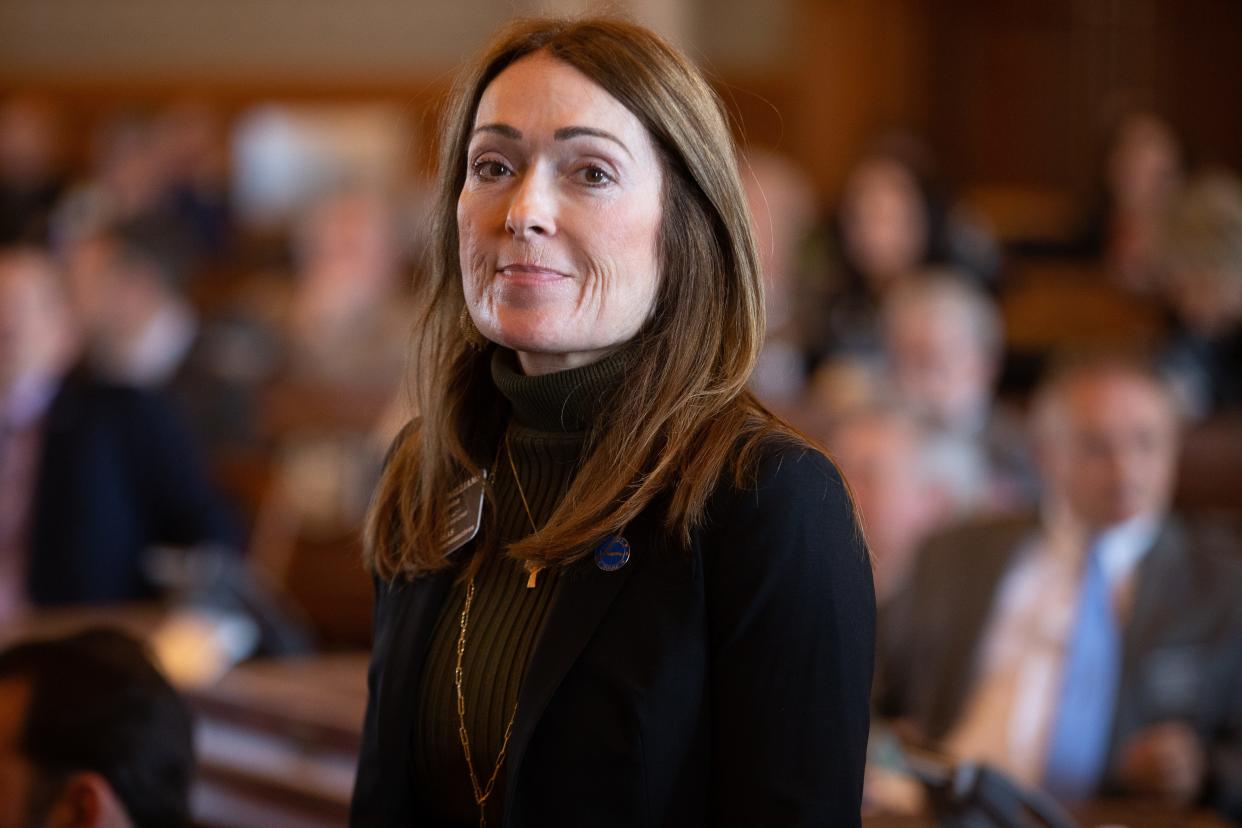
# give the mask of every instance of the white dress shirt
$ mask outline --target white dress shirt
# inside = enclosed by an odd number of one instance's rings
[[[123,352],[101,366],[103,373],[111,380],[141,387],[159,386],[171,380],[190,350],[198,333],[198,322],[192,310],[184,302],[172,302],[160,308],[138,335],[126,344]]]

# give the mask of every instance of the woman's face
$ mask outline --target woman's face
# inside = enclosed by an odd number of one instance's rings
[[[907,275],[921,264],[928,244],[928,230],[918,186],[912,175],[899,164],[885,159],[871,159],[865,161],[852,172],[846,186],[843,209],[843,227],[848,253],[875,290],[882,291],[900,278]]]
[[[466,180],[459,197],[457,215],[464,294],[470,315],[484,337],[516,351],[526,374],[541,374],[592,363],[633,337],[651,314],[658,283],[658,233],[661,220],[662,168],[654,145],[645,128],[627,108],[576,69],[543,53],[535,53],[512,64],[491,82],[480,100],[468,146]]]

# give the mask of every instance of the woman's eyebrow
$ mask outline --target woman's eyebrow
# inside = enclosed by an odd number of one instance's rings
[[[595,128],[583,126],[571,126],[558,129],[553,133],[554,140],[563,141],[579,137],[596,137],[616,143],[632,160],[632,154],[626,145],[618,137],[607,131]],[[520,140],[523,136],[519,130],[509,124],[501,123],[488,123],[476,127],[472,133],[472,137],[480,133],[492,133],[510,140]]]
[[[609,132],[595,128],[580,126],[571,126],[558,129],[553,134],[554,139],[560,141],[585,136],[596,137],[610,141],[616,144],[628,155],[633,158],[628,148],[621,140]]]
[[[520,140],[522,136],[521,132],[512,126],[502,123],[494,123],[477,126],[473,131],[471,137],[483,132],[497,134],[505,138],[513,140]]]

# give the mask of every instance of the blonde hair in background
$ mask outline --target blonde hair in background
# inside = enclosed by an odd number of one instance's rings
[[[422,416],[416,427],[407,428],[394,446],[368,516],[365,551],[368,566],[381,578],[409,577],[447,567],[439,541],[445,528],[449,492],[463,476],[480,473],[466,428],[501,406],[488,372],[493,346],[477,347],[460,329],[464,300],[459,262],[456,205],[466,174],[466,149],[478,103],[488,84],[508,66],[530,54],[543,51],[577,69],[627,107],[649,131],[664,164],[664,187],[659,244],[660,280],[654,313],[639,334],[614,403],[588,436],[584,458],[566,494],[544,528],[507,550],[513,558],[563,565],[585,556],[604,535],[617,532],[659,498],[667,529],[684,544],[703,517],[706,500],[727,467],[740,485],[751,474],[757,447],[767,435],[795,438],[794,431],[767,411],[745,388],[764,337],[764,307],[758,260],[728,124],[718,98],[695,67],[658,36],[632,23],[611,19],[518,21],[507,28],[460,78],[443,116],[431,257],[425,308],[415,325],[412,367],[415,406]]]
[[[1173,266],[1192,268],[1206,274],[1242,281],[1242,182],[1227,172],[1208,172],[1193,180],[1173,202],[1165,226],[1167,257]]]

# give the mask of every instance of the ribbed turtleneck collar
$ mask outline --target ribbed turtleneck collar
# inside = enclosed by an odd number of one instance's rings
[[[499,347],[493,354],[491,366],[493,380],[498,390],[512,405],[514,418],[518,424],[536,430],[550,432],[579,432],[587,430],[600,415],[610,393],[620,379],[628,359],[628,349],[622,349],[594,363],[577,368],[538,376],[527,376],[522,373],[515,352]]]

